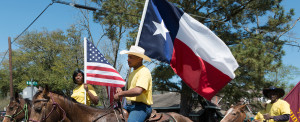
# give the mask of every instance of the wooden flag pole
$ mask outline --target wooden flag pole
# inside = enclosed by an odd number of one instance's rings
[[[13,86],[12,71],[12,56],[11,41],[11,37],[8,37],[9,52],[9,67],[10,81],[10,97],[13,97]]]

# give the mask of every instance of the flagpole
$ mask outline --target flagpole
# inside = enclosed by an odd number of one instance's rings
[[[88,38],[84,37],[84,83],[86,83],[86,77],[87,79],[86,74],[87,76],[86,72],[87,74],[86,70],[87,71],[86,67],[87,57],[87,39]],[[86,90],[84,90],[84,104],[86,105],[87,104],[86,101],[87,97],[86,99],[87,96],[86,95]]]
[[[144,22],[145,17],[148,5],[149,1],[150,0],[146,0],[145,3],[142,15],[141,22],[139,26],[139,30],[137,36],[135,46],[138,46],[139,41],[140,37],[140,36]]]

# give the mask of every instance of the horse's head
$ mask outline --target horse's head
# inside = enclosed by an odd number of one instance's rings
[[[246,116],[244,111],[244,107],[247,105],[237,105],[239,106],[235,106],[231,107],[228,111],[226,111],[224,118],[220,121],[223,122],[243,122]]]
[[[32,101],[33,105],[31,113],[30,118],[29,120],[31,121],[35,121],[39,122],[41,121],[45,121],[46,114],[45,111],[47,106],[50,99],[49,95],[48,97],[49,91],[47,86],[44,90],[37,92],[34,96]]]
[[[33,98],[32,103],[33,101],[33,105],[29,121],[39,122],[44,121],[61,121],[65,120],[66,116],[66,114],[65,112],[57,102],[55,102],[55,100],[57,101],[57,96],[55,97],[49,90],[47,85],[42,91],[37,92]],[[69,119],[66,119],[66,121],[69,121]]]
[[[16,92],[14,97],[10,99],[10,103],[8,105],[6,110],[6,114],[4,119],[3,122],[15,121],[19,121],[23,119],[25,116],[26,118],[24,119],[28,119],[28,114],[30,110],[30,100],[24,100],[24,99],[20,97],[18,93],[17,94]]]

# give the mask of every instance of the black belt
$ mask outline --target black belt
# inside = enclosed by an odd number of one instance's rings
[[[148,105],[142,102],[135,102],[135,101],[130,101],[130,105],[141,105],[142,103],[143,105]],[[149,105],[148,106],[149,106]]]

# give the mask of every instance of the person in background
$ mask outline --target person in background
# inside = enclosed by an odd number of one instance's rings
[[[73,88],[73,94],[70,96],[73,98],[78,102],[84,104],[85,104],[85,98],[84,94],[86,91],[86,105],[89,105],[90,107],[91,102],[95,105],[97,105],[99,101],[99,98],[96,93],[92,85],[86,84],[84,82],[84,73],[80,70],[75,70],[73,74],[73,82],[78,85],[77,86],[74,90]]]
[[[284,96],[285,93],[283,89],[274,87],[275,86],[272,86],[263,90],[263,95],[267,98],[271,100],[271,101],[266,107],[266,114],[263,114],[263,116],[266,121],[267,122],[279,122],[277,121],[284,122],[288,122],[290,117],[290,107],[289,103],[281,99],[280,98]]]
[[[135,69],[130,73],[127,86],[128,91],[123,91],[119,86],[116,90],[117,93],[113,96],[116,101],[118,100],[122,97],[126,97],[127,101],[131,101],[131,104],[127,105],[124,107],[129,113],[128,122],[142,122],[148,117],[149,117],[152,111],[151,105],[153,104],[152,93],[152,78],[151,73],[148,68],[143,65],[143,58],[147,61],[151,61],[151,60],[148,56],[144,55],[145,50],[142,48],[138,46],[131,46],[130,50],[128,51],[121,51],[120,54],[128,54],[128,63],[129,67]]]

